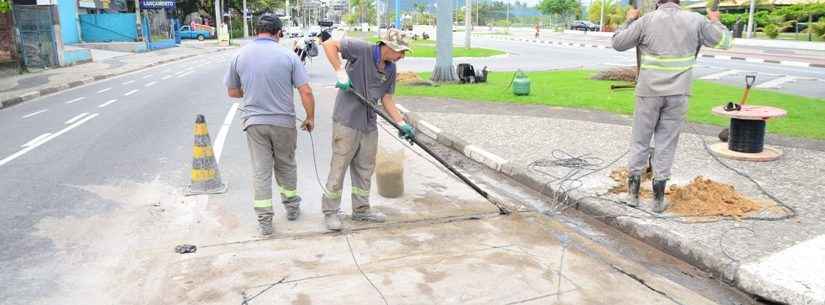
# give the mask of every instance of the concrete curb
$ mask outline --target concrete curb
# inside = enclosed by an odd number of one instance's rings
[[[187,56],[182,56],[163,60],[139,67],[118,73],[113,73],[98,75],[57,85],[51,86],[34,91],[28,92],[15,97],[10,98],[0,101],[0,109],[4,109],[33,99],[77,87],[113,77],[138,71],[160,65],[185,59],[191,58],[191,55]],[[197,56],[221,52],[228,50],[230,48],[223,48],[201,54]]]
[[[777,64],[786,66],[799,67],[825,68],[825,64],[800,62],[796,61],[784,61],[756,58],[747,58],[743,57],[719,55],[705,54],[700,54],[700,57],[727,60],[734,60],[751,62],[756,63],[766,63]],[[581,43],[531,39],[524,38],[500,37],[492,37],[495,39],[516,41],[532,43],[553,45],[592,48],[613,49],[611,46],[600,45]],[[486,37],[490,37],[492,35],[483,35]]]
[[[590,215],[596,216],[607,224],[646,243],[702,269],[709,271],[722,280],[749,293],[771,299],[771,296],[761,295],[762,289],[740,285],[743,281],[739,279],[741,272],[739,262],[720,257],[708,249],[694,244],[689,240],[685,240],[676,232],[665,230],[655,224],[623,217],[611,217],[611,215],[619,215],[615,204],[606,204],[598,199],[581,193],[575,193],[569,194],[569,199],[576,208]],[[508,160],[467,142],[456,135],[444,131],[401,106],[402,113],[415,128],[443,145],[447,146],[484,165],[546,196],[555,197],[560,195],[552,187],[529,172],[527,168],[514,164]],[[744,282],[755,282],[751,280]]]

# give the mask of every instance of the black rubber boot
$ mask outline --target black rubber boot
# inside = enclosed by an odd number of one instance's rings
[[[656,213],[662,213],[667,209],[668,205],[665,200],[665,193],[667,182],[667,180],[655,180],[654,178],[653,183],[654,202],[653,211]]]
[[[628,205],[632,207],[638,207],[639,205],[640,188],[641,180],[641,175],[632,175],[628,177],[628,194],[629,198]]]

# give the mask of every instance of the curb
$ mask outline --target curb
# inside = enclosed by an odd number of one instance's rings
[[[589,215],[598,217],[603,222],[627,234],[664,252],[687,262],[692,265],[707,271],[727,283],[751,294],[760,295],[750,287],[744,287],[739,279],[741,271],[739,262],[719,257],[705,248],[697,247],[688,240],[684,240],[675,232],[664,230],[654,224],[635,222],[623,217],[609,217],[616,214],[615,205],[607,205],[597,199],[573,193],[567,198],[577,209]],[[444,131],[432,124],[424,120],[418,115],[399,105],[399,109],[415,128],[443,145],[460,152],[467,157],[488,167],[546,196],[554,198],[561,195],[546,183],[536,178],[525,168],[512,163],[508,160],[469,143],[455,135]]]
[[[65,83],[51,86],[34,91],[28,92],[15,97],[0,100],[0,109],[4,109],[33,99],[73,88],[92,83],[117,76],[134,72],[160,65],[185,59],[191,58],[191,56],[181,56],[151,63],[143,66],[117,73],[112,73],[99,75]],[[230,48],[223,48],[201,54],[196,56],[222,52]]]
[[[782,61],[778,60],[732,56],[705,54],[700,54],[700,57],[727,60],[743,61],[755,63],[766,63],[797,67],[825,68],[825,63],[810,63],[794,61]],[[517,41],[524,42],[542,44],[566,46],[592,48],[612,49],[611,46],[577,43],[558,41],[542,40],[522,38],[516,38],[508,37],[504,38],[498,37],[494,37],[492,39]],[[490,35],[486,35],[488,38]]]

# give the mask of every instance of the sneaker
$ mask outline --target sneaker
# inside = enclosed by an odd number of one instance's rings
[[[325,217],[324,217],[326,228],[331,231],[340,231],[342,228],[342,223],[338,214],[337,213],[333,213],[331,214],[325,214]]]
[[[300,206],[301,198],[297,196],[286,200],[283,202],[286,212],[286,216],[287,220],[292,221],[297,220],[300,214]]]
[[[369,210],[365,212],[353,212],[352,217],[353,220],[358,221],[373,222],[378,223],[382,223],[386,221],[386,217],[383,213],[370,211]]]

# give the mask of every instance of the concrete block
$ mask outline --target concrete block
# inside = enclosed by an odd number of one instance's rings
[[[499,172],[502,164],[506,163],[506,160],[494,154],[487,151],[480,147],[474,145],[470,145],[463,148],[463,153],[470,158],[491,168]]]

